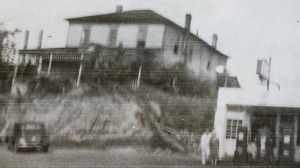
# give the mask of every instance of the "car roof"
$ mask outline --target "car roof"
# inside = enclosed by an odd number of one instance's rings
[[[44,123],[43,122],[29,121],[22,121],[20,122],[15,122],[15,124],[21,124],[19,125],[30,124],[35,124],[44,125]]]

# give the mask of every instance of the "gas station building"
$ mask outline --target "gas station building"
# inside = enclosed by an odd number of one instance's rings
[[[275,160],[280,160],[300,162],[300,96],[300,90],[294,89],[287,90],[283,89],[280,90],[276,89],[267,90],[266,88],[255,88],[251,89],[235,88],[220,88],[218,94],[217,107],[215,115],[214,126],[215,131],[220,141],[219,150],[219,155],[220,159],[233,158],[239,148],[236,145],[245,144],[247,147],[255,145],[256,149],[255,158],[263,157],[267,152]],[[244,133],[240,134],[239,129],[240,127],[245,128]],[[238,143],[239,140],[244,141],[246,143]]]

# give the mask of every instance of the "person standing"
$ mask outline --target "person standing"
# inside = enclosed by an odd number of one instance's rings
[[[214,133],[213,131],[212,136],[210,140],[210,149],[212,162],[212,166],[216,166],[217,164],[218,157],[219,151],[219,139],[217,137],[215,131]]]
[[[205,165],[207,160],[209,159],[210,149],[210,141],[211,135],[210,137],[209,129],[206,129],[205,133],[201,136],[201,140],[200,145],[201,149],[202,161],[202,165]]]

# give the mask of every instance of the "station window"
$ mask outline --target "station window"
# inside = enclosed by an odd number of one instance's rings
[[[242,125],[242,120],[235,120],[229,119],[227,120],[226,133],[226,138],[233,139],[235,139],[237,134],[238,127],[241,127]]]

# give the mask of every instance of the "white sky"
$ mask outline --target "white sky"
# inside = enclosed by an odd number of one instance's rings
[[[196,33],[197,29],[201,38],[210,44],[214,33],[218,34],[218,50],[230,57],[228,68],[231,74],[237,75],[239,80],[243,87],[253,86],[258,84],[258,78],[256,74],[256,60],[259,58],[267,58],[272,57],[272,61],[271,78],[280,83],[282,88],[287,87],[300,87],[300,0],[206,0],[97,0],[0,0],[0,22],[4,22],[5,26],[9,29],[19,28],[24,32],[28,29],[30,33],[29,48],[35,48],[37,45],[37,39],[39,30],[44,29],[43,47],[65,47],[67,35],[68,22],[64,20],[65,18],[115,12],[116,5],[122,5],[124,10],[141,9],[151,9],[180,25],[183,26],[186,12],[192,14],[192,20],[191,31]],[[16,38],[17,46],[22,47],[24,39],[24,33],[21,33]]]

